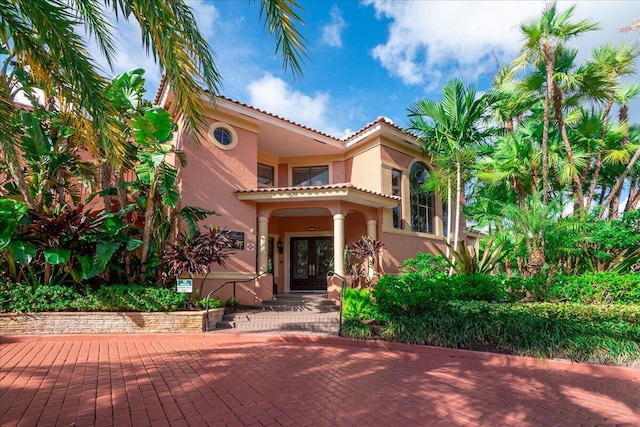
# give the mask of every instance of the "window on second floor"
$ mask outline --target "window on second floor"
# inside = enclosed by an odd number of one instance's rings
[[[410,174],[410,201],[411,227],[412,231],[434,234],[435,198],[433,193],[424,191],[423,187],[429,176],[428,170],[424,164],[420,163],[416,163],[411,167]]]
[[[329,175],[328,166],[312,166],[308,167],[296,167],[292,168],[292,186],[308,186],[325,185],[329,184]]]
[[[401,196],[401,171],[392,168],[391,173],[391,177],[392,195],[397,196]],[[393,208],[393,227],[397,229],[402,229],[402,219],[401,202],[399,205]]]
[[[274,167],[267,165],[258,163],[257,173],[259,186],[274,186]]]

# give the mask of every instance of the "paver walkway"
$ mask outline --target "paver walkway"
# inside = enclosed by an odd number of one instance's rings
[[[433,348],[356,342],[336,337],[202,334],[129,335],[0,337],[0,426],[274,426],[553,426],[640,425],[640,369],[603,367],[554,361],[544,363],[539,360]]]

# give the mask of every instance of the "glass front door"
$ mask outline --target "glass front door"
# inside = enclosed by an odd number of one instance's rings
[[[291,253],[291,284],[290,289],[293,291],[303,291],[326,290],[326,275],[333,267],[333,256],[332,237],[291,237],[290,243]]]

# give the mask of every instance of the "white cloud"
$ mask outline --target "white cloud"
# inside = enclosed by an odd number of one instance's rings
[[[334,47],[342,48],[342,31],[348,26],[342,16],[342,12],[337,5],[333,5],[330,11],[331,18],[331,22],[322,28],[322,34],[321,43]]]
[[[453,1],[449,2],[437,1],[397,2],[389,0],[376,1],[366,0],[365,3],[374,7],[378,19],[390,19],[388,41],[373,48],[372,55],[392,76],[396,76],[405,84],[425,86],[429,90],[440,88],[451,78],[459,77],[468,82],[477,81],[482,74],[492,75],[496,69],[496,58],[501,66],[507,65],[521,46],[520,23],[535,19],[544,8],[545,3],[541,1]],[[558,3],[561,11],[573,4],[577,4],[574,14],[575,19],[589,18],[600,23],[605,30],[588,34],[576,41],[584,59],[592,48],[609,40],[614,41],[622,39],[617,33],[618,29],[627,24],[639,11],[637,3],[626,1],[562,1]]]
[[[190,1],[187,3],[192,10],[199,30],[201,35],[206,39],[213,37],[216,33],[217,21],[219,21],[220,16],[219,12],[212,3],[203,1]]]
[[[258,108],[312,128],[334,135],[342,134],[342,131],[335,129],[327,116],[330,97],[328,93],[320,92],[310,96],[291,89],[284,80],[267,73],[261,78],[250,83],[247,88],[250,98],[250,104]]]

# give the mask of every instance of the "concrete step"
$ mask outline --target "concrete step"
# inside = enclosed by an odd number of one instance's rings
[[[325,294],[281,294],[274,296],[274,300],[264,301],[262,307],[245,308],[225,313],[223,320],[217,323],[215,331],[242,333],[295,333],[326,334],[337,335],[339,330],[339,308],[334,302],[327,299]]]

